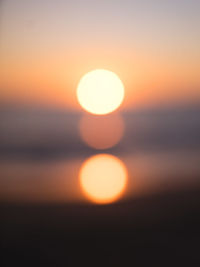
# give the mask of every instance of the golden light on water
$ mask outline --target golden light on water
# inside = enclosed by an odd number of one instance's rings
[[[98,69],[87,73],[83,76],[78,85],[77,92],[77,97],[80,104],[85,110],[91,113],[100,115],[107,114],[117,109],[121,104],[124,98],[124,88],[123,84],[118,76],[114,73],[110,71],[102,69]]]
[[[82,117],[80,123],[79,127],[80,131],[80,135],[83,141],[88,145],[94,148],[99,149],[106,149],[114,146],[119,143],[123,135],[124,131],[124,122],[122,117],[118,114],[110,114],[106,116],[98,116],[86,115]]]
[[[128,177],[126,168],[122,161],[116,157],[112,155],[106,154],[100,154],[93,156],[84,162],[80,170],[79,177],[80,185],[86,197],[91,201],[98,204],[105,204],[113,202],[119,199],[125,190],[127,182]]]

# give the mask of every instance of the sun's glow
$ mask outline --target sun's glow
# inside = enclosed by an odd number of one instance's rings
[[[117,200],[121,196],[125,189],[127,182],[127,171],[125,165],[117,157],[107,154],[99,154],[90,158],[85,162],[83,164],[81,168],[79,176],[80,180],[80,184],[83,191],[87,198],[89,198],[93,202],[100,204],[105,204],[113,202]]]
[[[77,92],[77,97],[80,104],[85,110],[91,113],[100,115],[107,114],[115,110],[119,107],[122,102],[124,98],[124,88],[123,84],[118,76],[114,73],[110,71],[102,69],[98,69],[87,73],[81,79],[78,85]]]

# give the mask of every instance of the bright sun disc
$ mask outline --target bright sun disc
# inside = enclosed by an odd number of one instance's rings
[[[119,107],[122,102],[124,98],[124,88],[123,84],[119,78],[116,74],[110,71],[102,69],[92,70],[94,71],[89,72],[82,77],[78,85],[77,92],[77,97],[80,104],[85,110],[91,113],[100,115],[107,114],[115,110]]]

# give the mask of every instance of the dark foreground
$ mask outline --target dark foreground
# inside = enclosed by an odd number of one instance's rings
[[[103,206],[83,205],[31,205],[1,204],[1,224],[0,228],[1,256],[1,267],[14,266],[24,266],[29,267],[34,266],[56,266],[133,266],[200,266],[200,189],[189,189],[181,192],[165,193],[161,195]]]

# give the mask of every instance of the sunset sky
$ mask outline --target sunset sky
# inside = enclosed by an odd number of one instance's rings
[[[200,77],[199,73],[200,67],[200,1],[196,0],[120,0],[67,0],[2,0],[0,4],[0,101],[4,103],[18,103],[47,105],[76,110],[81,110],[76,97],[76,90],[80,78],[89,71],[101,68],[113,71],[120,77],[125,87],[125,98],[122,108],[130,108],[165,104],[191,102],[200,100]]]

